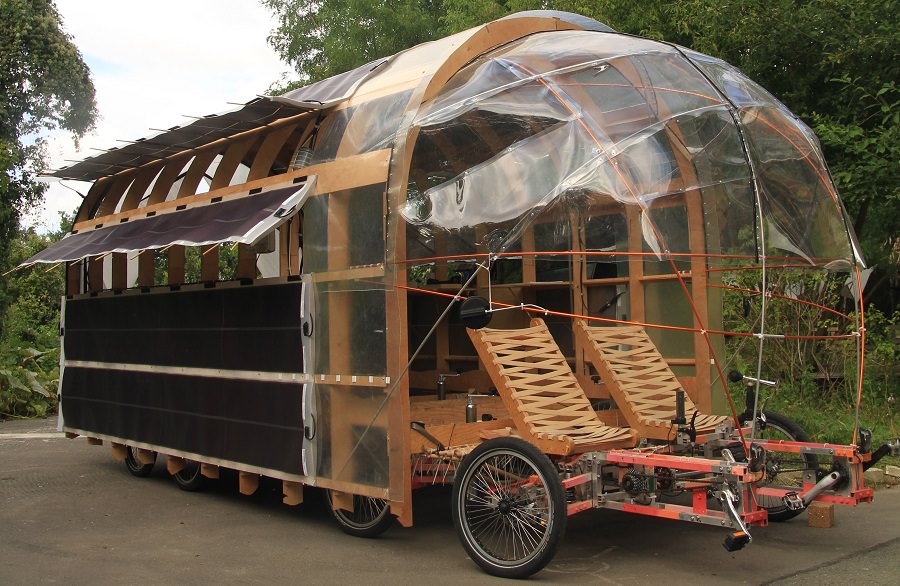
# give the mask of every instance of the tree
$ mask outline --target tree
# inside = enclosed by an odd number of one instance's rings
[[[269,40],[283,58],[297,68],[300,78],[298,85],[333,75],[430,39],[455,32],[522,10],[551,9],[574,12],[599,20],[622,32],[671,42],[725,59],[767,88],[816,131],[869,263],[879,268],[868,289],[870,298],[878,298],[882,307],[892,313],[898,301],[889,297],[900,278],[900,238],[895,227],[900,223],[900,98],[896,81],[900,78],[900,28],[896,21],[897,0],[873,0],[863,3],[852,0],[736,0],[725,2],[697,0],[529,0],[261,0],[279,18],[279,25]]]
[[[55,131],[68,131],[77,139],[93,128],[97,114],[94,89],[89,70],[69,35],[62,29],[60,16],[52,0],[0,0],[0,273],[10,268],[10,246],[23,214],[38,202],[47,186],[35,180],[46,165],[45,135]],[[10,298],[6,289],[6,280],[0,280],[0,321],[5,315]]]
[[[9,417],[42,416],[56,406],[55,393],[59,375],[59,340],[58,336],[60,300],[65,291],[63,268],[41,268],[12,272],[5,281],[9,297],[15,300],[2,317],[0,341],[0,418]],[[10,264],[20,263],[60,239],[70,231],[75,216],[60,214],[60,226],[58,230],[41,235],[33,228],[16,228],[8,245]]]
[[[439,20],[443,13],[442,0],[261,0],[262,4],[274,13],[279,22],[268,40],[284,61],[294,66],[300,78],[287,89],[339,74],[378,58],[391,55],[412,46],[439,37]]]
[[[868,294],[891,314],[899,301],[890,297],[900,277],[900,237],[895,227],[900,224],[900,93],[896,84],[900,76],[900,28],[896,18],[897,0],[874,0],[862,3],[851,0],[737,0],[713,3],[706,0],[649,0],[638,3],[627,0],[443,0],[447,13],[444,22],[454,31],[522,10],[553,9],[579,13],[599,20],[621,32],[672,42],[724,59],[768,89],[817,132],[869,265],[879,269],[868,287]]]

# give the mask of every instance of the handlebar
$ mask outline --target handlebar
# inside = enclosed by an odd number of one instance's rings
[[[728,378],[730,381],[735,383],[743,381],[750,385],[758,383],[762,385],[774,387],[778,385],[777,381],[773,381],[762,379],[758,379],[754,377],[746,376],[735,370],[733,370],[729,373]]]

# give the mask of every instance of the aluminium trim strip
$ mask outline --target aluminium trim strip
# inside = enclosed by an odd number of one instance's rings
[[[143,364],[119,363],[114,363],[95,361],[65,360],[65,368],[82,368],[162,374],[171,374],[197,377],[289,383],[309,383],[313,381],[312,375],[305,373],[273,372],[221,369]]]

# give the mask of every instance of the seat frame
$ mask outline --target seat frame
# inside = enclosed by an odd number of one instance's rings
[[[489,376],[496,387],[520,435],[547,454],[563,456],[595,451],[634,447],[640,441],[634,430],[605,425],[598,417],[543,320],[533,318],[529,328],[506,330],[485,328],[467,331]]]
[[[677,431],[673,420],[676,416],[676,393],[683,387],[642,326],[622,326],[606,327],[588,326],[584,320],[575,320],[573,330],[588,361],[594,366],[629,426],[637,431],[642,437],[657,440],[673,440]],[[703,433],[713,431],[726,420],[727,416],[702,414],[685,391],[684,399],[686,420],[689,424],[693,420],[696,432]]]

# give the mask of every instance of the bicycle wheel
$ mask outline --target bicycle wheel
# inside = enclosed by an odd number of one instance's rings
[[[461,463],[454,483],[451,509],[453,522],[463,546],[471,558],[488,574],[510,578],[522,578],[537,572],[552,560],[564,533],[567,517],[564,495],[558,472],[547,456],[532,445],[518,438],[496,438],[480,444]]]
[[[201,473],[201,463],[192,461],[186,460],[183,468],[172,476],[181,490],[192,492],[198,491],[203,487],[205,480]]]
[[[377,537],[393,525],[395,519],[390,513],[387,501],[378,498],[353,495],[353,511],[333,507],[331,491],[326,489],[324,493],[328,509],[343,531],[353,536],[366,538]]]
[[[810,454],[798,454],[771,451],[767,453],[765,478],[756,485],[760,487],[768,487],[801,492],[803,487],[804,475],[808,472],[814,474],[818,466],[817,456]],[[810,441],[806,433],[792,420],[778,413],[764,411],[766,423],[763,429],[757,428],[755,437],[762,439],[806,442]],[[769,521],[782,522],[793,518],[800,514],[802,510],[793,510],[787,507],[781,497],[771,496],[758,496],[759,505],[768,511]]]
[[[138,454],[138,448],[128,445],[125,458],[125,464],[130,473],[138,477],[146,477],[150,475],[154,467],[155,463],[156,454],[153,452],[154,463],[144,464],[141,460]]]

